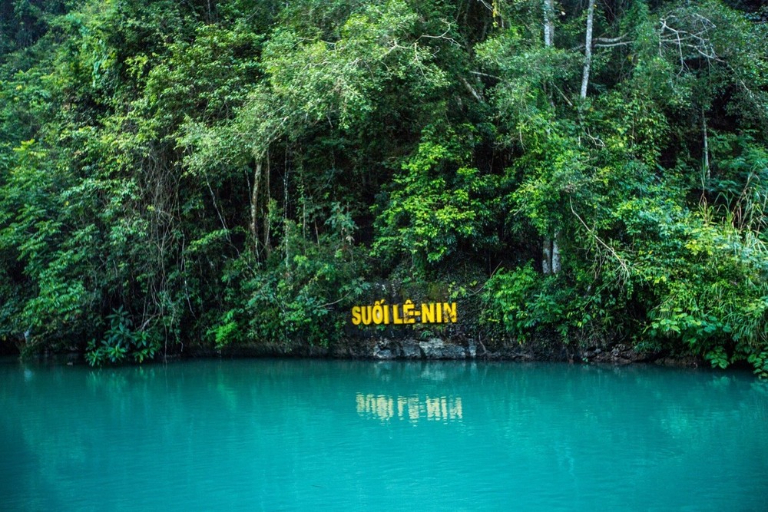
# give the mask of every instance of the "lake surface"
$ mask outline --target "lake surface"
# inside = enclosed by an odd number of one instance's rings
[[[99,370],[81,366],[23,364],[9,358],[0,361],[0,511],[124,510],[193,511],[202,510],[621,510],[768,511],[768,384],[745,374],[643,367],[615,368],[559,364],[393,363],[306,360],[212,360]]]

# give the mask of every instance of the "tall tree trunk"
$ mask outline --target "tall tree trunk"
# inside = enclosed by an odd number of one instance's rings
[[[553,274],[559,273],[561,269],[560,250],[560,230],[556,229],[552,242],[551,265],[551,270]]]
[[[556,235],[554,238],[547,236],[543,240],[542,259],[542,272],[546,275],[558,272],[560,267],[559,260],[559,248]],[[544,41],[545,47],[554,47],[554,20],[555,16],[554,5],[554,0],[543,0]],[[557,254],[557,266],[553,255]],[[556,234],[560,231],[556,229]]]
[[[289,180],[289,171],[286,165],[283,177],[283,194],[284,192],[283,217],[284,246],[285,254],[285,265],[287,270],[289,268],[290,260],[290,247],[288,217],[288,206],[289,192],[288,188]]]
[[[259,259],[259,238],[257,225],[258,215],[258,208],[259,186],[262,174],[262,161],[260,160],[256,163],[256,167],[254,173],[254,181],[251,193],[251,202],[250,206],[251,212],[251,218],[250,229],[254,246],[254,250],[257,260]]]
[[[595,4],[595,0],[589,0],[587,16],[585,51],[582,81],[580,95],[581,100],[586,98],[592,59],[592,47],[593,27]]]
[[[708,131],[706,113],[702,106],[702,125],[703,147],[702,191],[701,200],[702,204],[706,204],[707,198],[707,193],[711,179],[711,170],[709,154]]]
[[[268,150],[266,156],[266,164],[267,166],[265,176],[265,185],[264,189],[266,198],[265,201],[266,208],[264,217],[263,238],[263,245],[266,257],[268,258],[271,252],[271,242],[270,238],[271,224],[271,217],[272,213],[270,207],[270,198],[271,194],[270,189],[270,158]]]
[[[544,20],[544,42],[546,47],[551,47],[554,43],[554,19],[555,15],[554,6],[554,0],[543,0]]]

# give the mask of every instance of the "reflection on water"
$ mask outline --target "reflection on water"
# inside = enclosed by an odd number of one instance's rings
[[[361,416],[386,421],[395,417],[415,423],[422,419],[429,421],[459,421],[463,419],[462,397],[450,396],[433,397],[427,396],[392,396],[357,393],[356,398],[357,413]]]
[[[203,361],[164,365],[95,369],[0,360],[0,511],[137,510],[147,511],[268,510],[630,510],[764,511],[768,491],[768,384],[745,374],[636,367],[620,368],[573,365],[269,360]]]

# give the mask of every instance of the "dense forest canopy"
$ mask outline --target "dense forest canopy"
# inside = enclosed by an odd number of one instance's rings
[[[483,336],[490,343],[518,343],[536,337],[592,345],[615,339],[648,350],[703,356],[719,367],[746,360],[768,375],[768,9],[759,1],[493,0],[10,0],[0,3],[0,342],[20,346],[23,351],[83,349],[92,363],[149,359],[193,343],[213,347],[294,340],[323,345],[342,337],[349,309],[376,282],[421,283],[444,291],[474,314],[454,335]]]

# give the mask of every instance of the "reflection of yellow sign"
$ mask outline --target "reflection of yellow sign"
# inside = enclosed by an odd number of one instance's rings
[[[377,418],[385,421],[395,417],[415,422],[422,418],[432,421],[455,421],[463,419],[462,398],[451,396],[431,397],[427,396],[423,399],[417,396],[390,396],[356,393],[357,411],[359,415]]]
[[[352,324],[357,325],[381,324],[386,325],[393,324],[398,325],[420,323],[424,324],[435,323],[457,323],[457,303],[423,303],[419,309],[409,299],[403,304],[386,305],[384,300],[374,302],[374,306],[356,306],[352,308]]]

